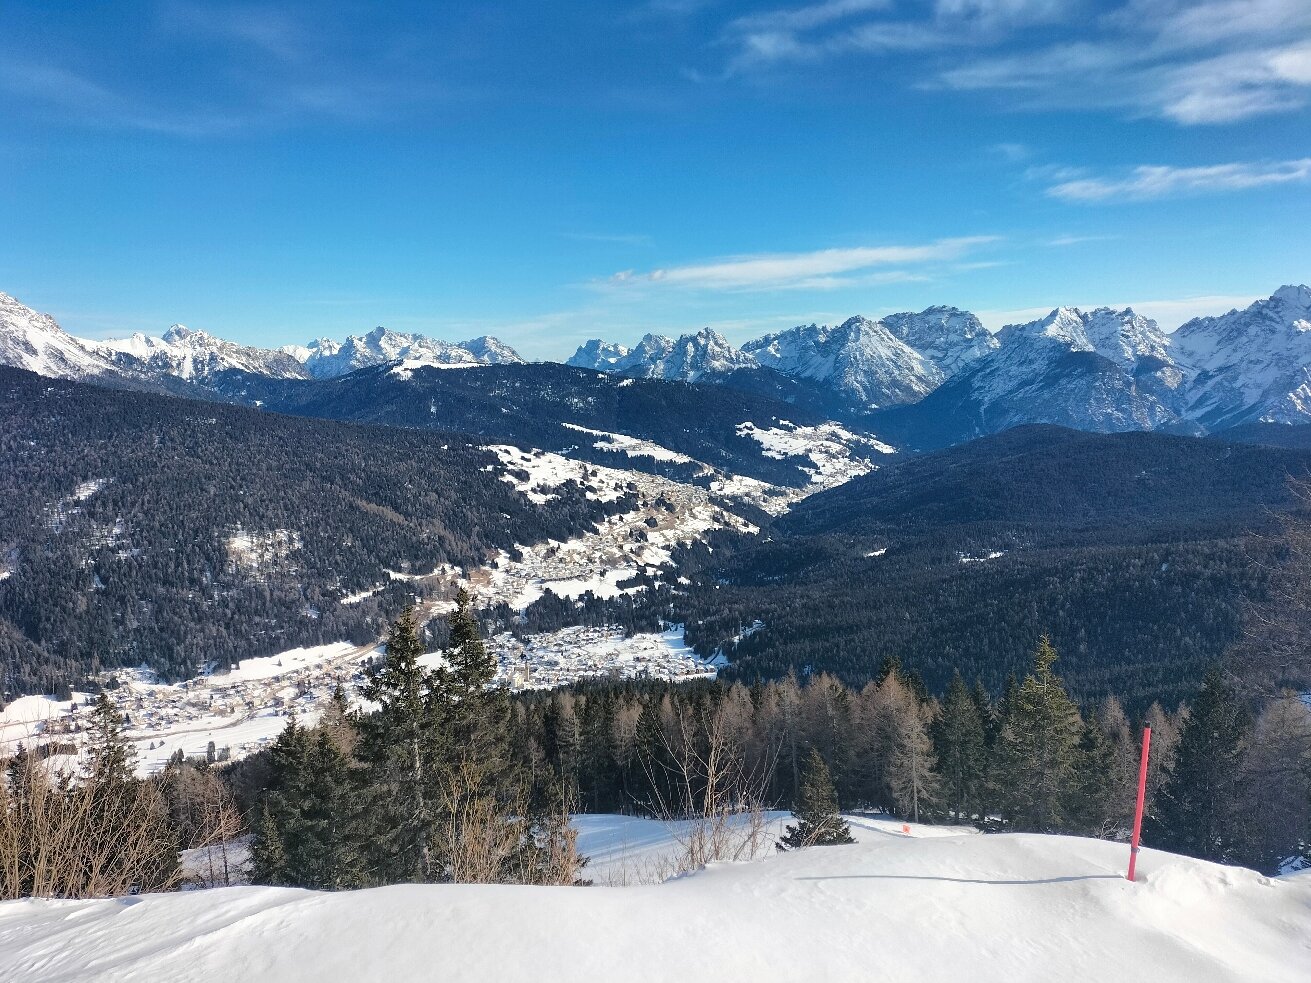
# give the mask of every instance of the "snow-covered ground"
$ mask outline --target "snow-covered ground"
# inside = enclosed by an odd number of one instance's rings
[[[693,459],[686,455],[664,447],[651,441],[622,434],[600,431],[565,422],[562,427],[599,438],[591,444],[595,449],[625,454],[630,457],[650,457],[655,460],[679,463],[693,463]]]
[[[718,865],[659,885],[627,887],[405,886],[332,894],[277,888],[245,887],[90,901],[25,900],[0,903],[0,959],[5,983],[171,983],[380,981],[410,983],[435,979],[517,981],[644,980],[713,981],[957,981],[1011,983],[1128,980],[1162,983],[1300,983],[1311,977],[1311,874],[1276,879],[1145,849],[1137,885],[1124,881],[1125,846],[1104,841],[1024,834],[988,836],[857,819],[855,845],[769,855],[758,861]],[[639,854],[645,821],[594,817],[583,829],[584,845],[627,840]],[[651,849],[659,849],[660,833],[647,826]]]

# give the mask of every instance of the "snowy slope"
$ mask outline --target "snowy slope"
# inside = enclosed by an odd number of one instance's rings
[[[1311,978],[1311,878],[1276,879],[1148,850],[1141,855],[1139,884],[1124,881],[1125,847],[1102,841],[1031,835],[901,835],[898,827],[855,828],[862,842],[722,865],[656,886],[579,889],[499,886],[400,886],[353,893],[324,894],[290,889],[244,887],[93,901],[19,901],[0,904],[0,959],[6,983],[139,983],[168,980],[172,983],[325,983],[329,981],[527,980],[732,981],[1061,981],[1150,980],[1154,983],[1228,981],[1290,983]]]
[[[1192,378],[1188,394],[1187,414],[1210,428],[1217,429],[1257,419],[1285,423],[1303,423],[1311,420],[1311,288],[1305,285],[1280,287],[1269,299],[1257,301],[1243,311],[1232,311],[1222,316],[1195,319],[1180,327],[1172,338],[1180,360]]]
[[[478,364],[522,363],[523,359],[507,345],[492,337],[485,336],[458,344],[432,339],[422,335],[391,331],[380,326],[365,335],[348,337],[343,343],[324,338],[311,342],[306,346],[287,346],[285,350],[298,357],[304,352],[303,365],[314,378],[333,378],[370,366],[402,360],[439,366]]]
[[[93,341],[70,336],[51,317],[28,308],[8,294],[0,293],[0,363],[33,371],[46,376],[82,380],[100,378],[124,377],[141,380],[167,376],[203,381],[223,370],[236,369],[276,378],[299,378],[307,375],[298,361],[288,353],[244,346],[175,324],[161,338],[138,333],[124,339]]]

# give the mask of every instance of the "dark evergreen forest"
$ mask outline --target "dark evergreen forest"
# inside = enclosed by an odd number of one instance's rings
[[[428,573],[441,564],[480,564],[490,552],[550,538],[566,539],[609,512],[632,507],[623,499],[601,505],[568,486],[547,506],[534,505],[490,469],[499,459],[464,436],[329,422],[47,379],[18,370],[0,369],[0,660],[0,692],[53,691],[104,667],[147,665],[172,678],[193,674],[204,663],[273,653],[296,645],[378,637],[413,592],[401,581],[357,606],[337,603],[344,596],[388,581],[386,570]],[[244,534],[257,548],[234,552],[230,539]]]

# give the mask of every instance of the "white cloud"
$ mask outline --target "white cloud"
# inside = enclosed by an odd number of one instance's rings
[[[1120,237],[1109,235],[1078,235],[1066,234],[1058,236],[1046,241],[1045,246],[1060,248],[1092,242],[1110,241]]]
[[[653,285],[673,288],[711,290],[772,289],[827,289],[864,282],[886,282],[916,277],[902,270],[876,271],[877,267],[914,265],[958,259],[977,247],[995,241],[995,236],[973,236],[938,240],[929,244],[824,249],[805,253],[763,254],[730,257],[714,261],[657,269],[646,272],[625,271],[611,276],[609,283],[621,285]]]
[[[1288,161],[1256,163],[1232,163],[1195,167],[1180,167],[1145,165],[1134,168],[1127,176],[1120,178],[1086,177],[1068,180],[1049,186],[1046,192],[1049,196],[1067,201],[1096,202],[1157,199],[1175,196],[1245,190],[1265,186],[1307,182],[1311,177],[1311,157]]]
[[[1076,0],[936,0],[934,8],[939,19],[958,18],[988,24],[1006,24],[1013,25],[1047,23],[1064,19],[1076,9],[1084,5]]]
[[[886,10],[891,6],[891,0],[826,0],[826,2],[791,8],[782,8],[738,18],[734,23],[737,28],[749,31],[764,29],[793,31],[808,30],[857,15]]]
[[[896,72],[897,80],[921,87],[992,93],[1021,109],[1093,109],[1166,119],[1181,125],[1215,125],[1300,109],[1311,103],[1311,0],[1130,0],[1100,16],[1092,16],[1093,0],[936,0],[915,12],[884,11],[880,2],[832,0],[731,21],[724,39],[733,51],[724,74],[733,75],[781,64],[826,63],[842,57],[888,57],[954,47],[969,52],[947,64],[927,58]]]

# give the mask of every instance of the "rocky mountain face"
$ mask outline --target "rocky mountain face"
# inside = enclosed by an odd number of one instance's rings
[[[1244,310],[1189,321],[1170,337],[1179,363],[1190,379],[1184,412],[1210,430],[1258,420],[1285,423],[1311,422],[1311,289],[1305,285],[1280,287],[1269,299],[1257,301]]]
[[[75,379],[86,379],[114,372],[115,366],[112,359],[94,349],[91,345],[65,333],[51,317],[28,308],[6,293],[0,293],[0,364],[26,369],[45,376]]]
[[[918,313],[897,313],[883,317],[882,322],[893,335],[934,365],[945,378],[951,378],[998,347],[997,339],[986,329],[975,315],[953,307],[935,306]]]
[[[720,378],[739,369],[763,367],[796,379],[807,380],[840,395],[852,410],[865,411],[914,402],[996,347],[997,341],[972,314],[950,307],[933,307],[919,313],[895,314],[878,321],[856,316],[839,325],[802,325],[750,341],[737,350],[711,328],[676,340],[648,333],[634,349],[597,339],[585,343],[567,362],[571,365],[641,377],[694,381]]]
[[[601,371],[615,371],[618,363],[629,355],[630,350],[624,345],[606,342],[600,339],[591,339],[578,348],[565,364],[576,367]]]
[[[1169,358],[1169,341],[1154,322],[1128,309],[1118,312],[1103,308],[1086,313],[1073,308],[1058,308],[1043,318],[1024,324],[1008,325],[997,334],[997,347],[905,411],[903,435],[922,446],[942,446],[1027,423],[1046,423],[1099,432],[1185,428],[1178,413],[1178,389],[1183,375]]]

